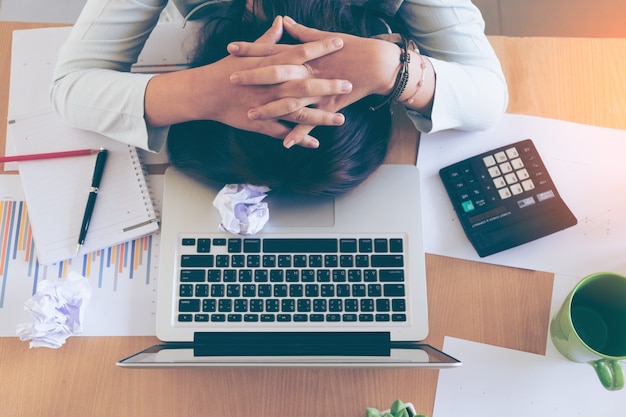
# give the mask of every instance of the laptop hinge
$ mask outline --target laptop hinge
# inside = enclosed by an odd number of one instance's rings
[[[195,332],[194,337],[194,356],[326,356],[390,356],[390,334],[386,332],[351,332],[347,333],[331,332]]]

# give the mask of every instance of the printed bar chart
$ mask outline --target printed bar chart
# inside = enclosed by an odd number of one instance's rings
[[[51,265],[42,265],[38,262],[25,202],[18,200],[0,200],[0,336],[14,336],[17,323],[29,322],[33,319],[24,311],[23,305],[36,291],[37,283],[43,280],[65,279],[70,271],[75,271],[89,279],[92,289],[92,296],[86,310],[84,335],[153,335],[156,293],[159,241],[158,233]]]

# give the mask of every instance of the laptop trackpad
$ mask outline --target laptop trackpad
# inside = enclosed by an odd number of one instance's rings
[[[270,218],[266,227],[333,227],[335,222],[334,207],[334,198],[330,197],[319,197],[297,196],[282,195],[278,194],[274,195],[270,194],[265,200],[268,204]]]

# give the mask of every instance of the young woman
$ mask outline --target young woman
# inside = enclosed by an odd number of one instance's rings
[[[472,130],[486,128],[493,124],[505,109],[507,101],[506,85],[499,63],[484,34],[484,23],[478,10],[467,0],[349,0],[331,2],[363,6],[400,20],[419,49],[410,51],[410,63],[404,68],[399,61],[400,47],[390,42],[303,27],[287,18],[278,18],[273,27],[254,43],[238,42],[229,46],[230,55],[215,62],[189,70],[153,76],[127,73],[128,69],[135,60],[166,4],[166,0],[89,0],[60,56],[52,91],[53,102],[63,118],[72,125],[100,132],[115,139],[154,151],[161,150],[170,125],[193,120],[214,120],[240,129],[258,132],[282,139],[287,148],[295,144],[316,148],[320,143],[309,132],[317,125],[341,126],[345,119],[337,111],[368,96],[377,95],[382,100],[394,93],[397,73],[408,72],[408,82],[400,95],[393,100],[403,104],[417,128],[424,132],[453,128]],[[200,12],[205,15],[219,12],[232,1],[210,1]],[[274,2],[246,1],[248,12],[262,11]],[[303,44],[295,45],[275,45],[284,31]],[[174,0],[184,15],[199,3],[192,0]],[[304,2],[312,6],[319,2]]]

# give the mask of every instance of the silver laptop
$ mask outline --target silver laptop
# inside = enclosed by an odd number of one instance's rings
[[[259,234],[239,237],[219,230],[220,216],[212,204],[218,190],[198,183],[173,168],[169,168],[165,175],[156,323],[156,334],[162,343],[119,361],[117,365],[129,367],[202,366],[291,366],[440,367],[460,365],[459,361],[421,342],[428,335],[428,314],[418,169],[412,165],[383,165],[356,189],[344,196],[333,198],[272,196],[271,191],[266,199],[271,218]]]

